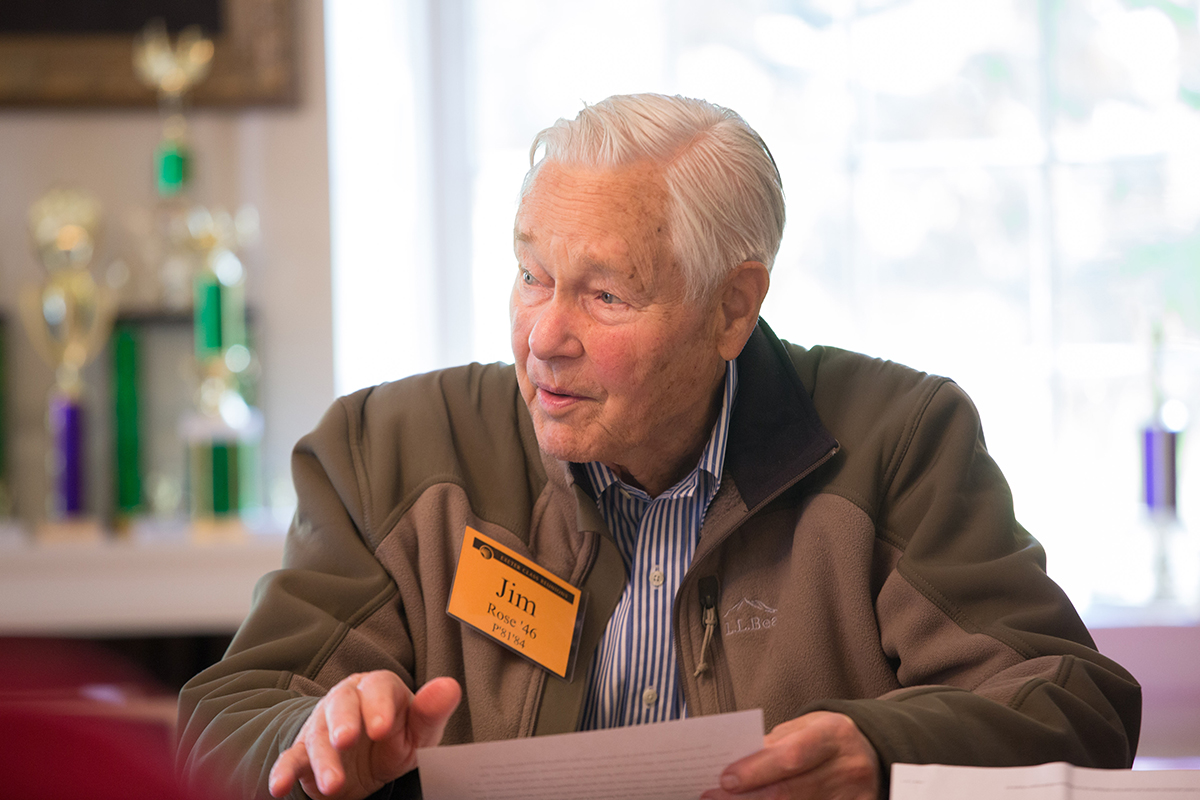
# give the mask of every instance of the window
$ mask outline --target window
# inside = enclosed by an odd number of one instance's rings
[[[1156,412],[1153,372],[1181,427],[1200,401],[1200,40],[1196,2],[1161,0],[974,0],[646,0],[594,3],[367,0],[328,5],[338,378],[340,390],[450,363],[509,359],[506,299],[513,276],[511,225],[532,136],[554,120],[615,92],[654,91],[698,96],[737,109],[768,141],[783,173],[789,220],[763,315],[783,338],[859,350],[955,378],[979,405],[990,449],[1012,485],[1019,518],[1048,549],[1051,574],[1098,620],[1106,605],[1144,602],[1152,592],[1152,548],[1140,516],[1140,429]],[[1200,526],[1200,449],[1185,440],[1180,452],[1180,511],[1191,532]],[[1200,561],[1193,537],[1175,537],[1180,581],[1196,597]]]

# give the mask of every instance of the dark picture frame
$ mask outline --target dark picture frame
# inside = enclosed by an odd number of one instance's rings
[[[100,32],[0,32],[0,106],[69,107],[155,106],[157,94],[140,81],[133,67],[134,33]],[[298,102],[299,86],[295,0],[221,0],[221,30],[213,37],[215,47],[210,74],[188,94],[188,105],[237,107],[263,105],[292,106]]]

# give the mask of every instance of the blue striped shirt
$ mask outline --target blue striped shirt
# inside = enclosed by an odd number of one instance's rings
[[[728,361],[721,411],[697,467],[670,489],[654,499],[640,489],[625,484],[603,463],[593,462],[583,465],[601,514],[612,533],[627,567],[629,579],[592,661],[580,729],[587,730],[679,719],[687,715],[678,681],[672,626],[672,605],[679,586],[691,562],[706,510],[720,484],[730,417],[737,391],[736,362]]]

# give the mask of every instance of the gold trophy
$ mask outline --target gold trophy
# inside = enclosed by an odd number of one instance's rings
[[[200,375],[195,411],[181,421],[181,432],[189,450],[189,478],[194,534],[200,538],[232,538],[245,533],[240,516],[250,498],[257,469],[256,445],[262,430],[262,414],[245,401],[257,367],[248,344],[245,322],[244,268],[235,251],[257,235],[257,214],[252,207],[245,207],[235,216],[219,210],[214,213],[198,206],[191,211],[188,221],[190,245],[200,256],[201,267],[194,280],[194,335],[195,357]]]
[[[77,190],[55,189],[38,199],[30,208],[29,227],[35,252],[49,275],[41,287],[27,287],[20,296],[20,315],[36,351],[55,371],[55,384],[50,396],[48,421],[52,450],[47,460],[53,489],[49,506],[53,523],[45,528],[45,536],[55,537],[99,534],[99,527],[85,519],[86,471],[82,369],[104,346],[113,321],[116,305],[111,292],[96,283],[87,268],[95,252],[100,222],[100,205],[93,197]]]
[[[193,157],[183,111],[185,94],[208,75],[214,52],[213,41],[203,37],[198,27],[192,26],[182,31],[173,46],[162,21],[147,26],[135,41],[133,57],[135,68],[142,82],[157,91],[164,132],[155,153],[155,171],[159,201],[156,213],[159,237],[152,260],[157,262],[162,303],[171,308],[186,309],[191,303],[193,274],[199,267],[187,241],[189,202],[186,197],[193,169]]]
[[[135,66],[143,82],[158,90],[162,99],[179,102],[186,91],[208,75],[214,51],[213,40],[204,37],[198,26],[189,26],[181,32],[173,48],[170,42],[165,25],[160,19],[147,25],[135,42],[134,51]]]
[[[158,91],[160,108],[164,119],[164,133],[158,149],[158,181],[160,194],[167,198],[180,193],[187,184],[191,167],[191,152],[187,142],[186,124],[183,114],[183,99],[186,92],[205,78],[210,70],[214,47],[212,40],[204,37],[198,27],[191,26],[183,30],[172,48],[164,23],[157,21],[148,25],[134,43],[134,66],[143,83]]]

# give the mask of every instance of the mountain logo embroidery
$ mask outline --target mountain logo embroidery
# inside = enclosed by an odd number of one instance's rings
[[[744,598],[738,603],[723,613],[724,636],[732,636],[750,632],[773,628],[777,621],[777,609],[768,606],[760,601]]]

